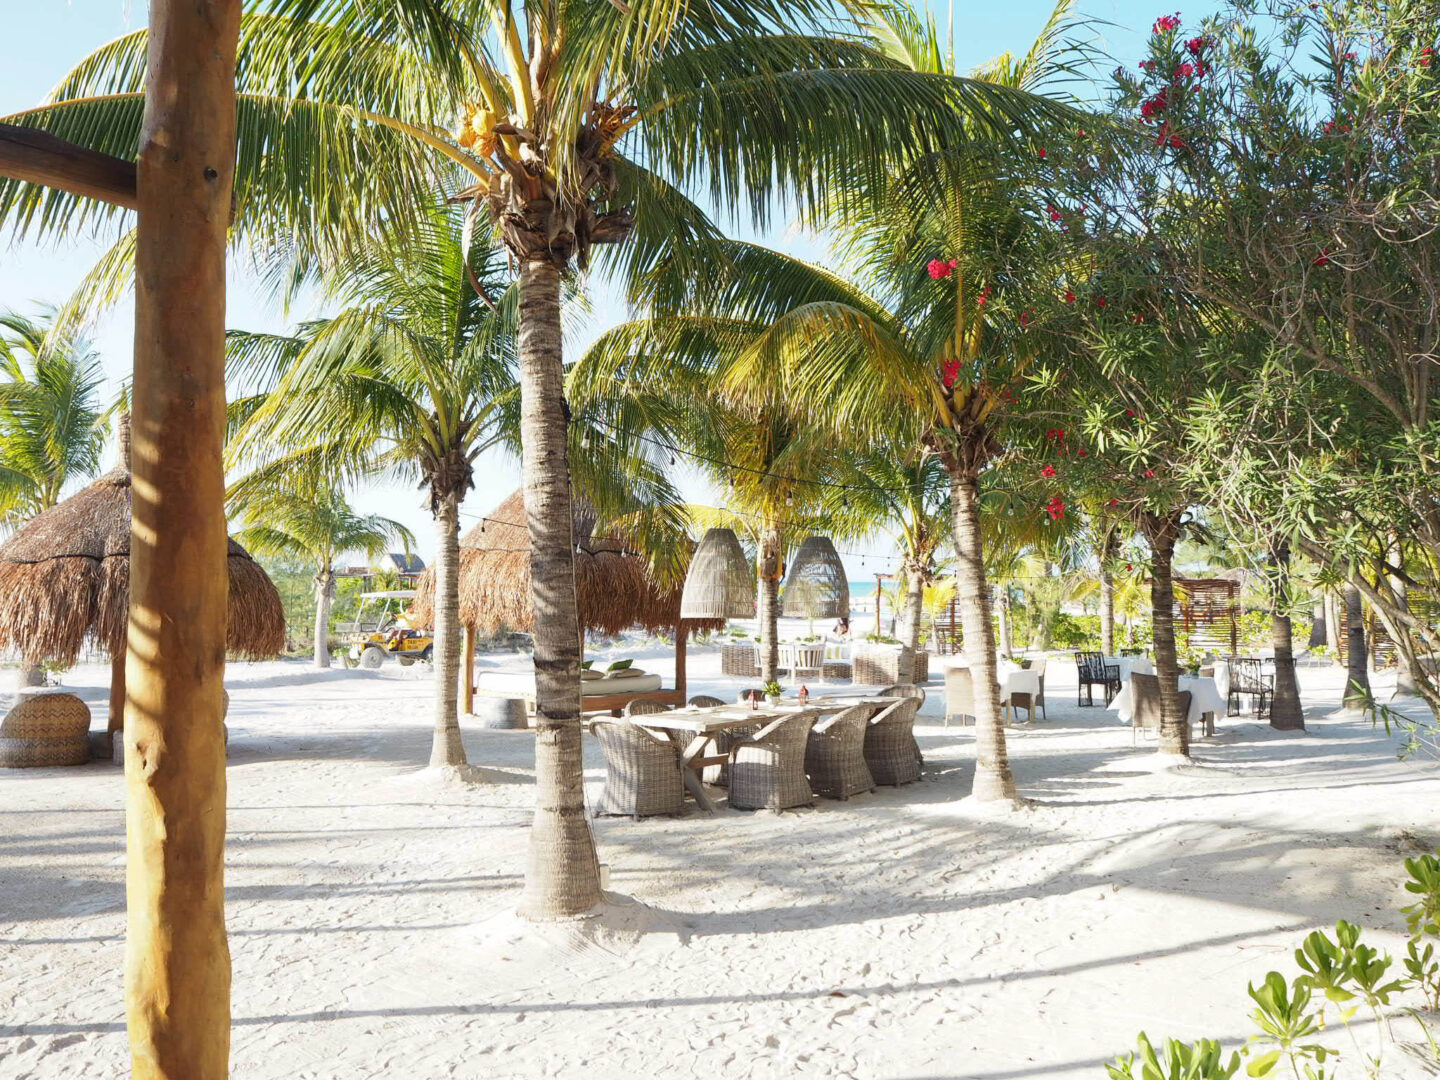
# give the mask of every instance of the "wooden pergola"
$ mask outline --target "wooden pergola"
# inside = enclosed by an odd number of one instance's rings
[[[1238,653],[1239,582],[1225,578],[1205,579],[1190,579],[1174,578],[1173,582],[1175,594],[1174,618],[1176,631],[1189,633],[1192,646],[1202,646],[1232,656]]]
[[[235,70],[241,0],[151,0],[144,121],[134,162],[102,154],[33,128],[0,125],[0,176],[65,191],[137,211],[134,368],[132,402],[134,488],[126,662],[125,739],[127,866],[126,1006],[133,1076],[145,1080],[220,1080],[227,1076],[230,1029],[230,964],[224,924],[225,761],[222,728],[227,596],[223,452],[225,424],[225,264],[236,150]]]

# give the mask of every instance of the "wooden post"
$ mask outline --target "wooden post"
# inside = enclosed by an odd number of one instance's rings
[[[460,707],[463,714],[473,714],[473,706],[475,685],[474,678],[475,636],[470,627],[462,623],[462,642],[460,679],[461,685]]]
[[[127,833],[127,922],[126,1003],[133,1074],[139,1080],[222,1080],[229,1074],[230,964],[224,925],[225,755],[222,731],[227,589],[223,464],[226,242],[236,149],[235,67],[241,0],[151,0],[145,114],[139,147],[133,402],[133,505],[125,726]]]
[[[120,650],[111,658],[111,682],[109,698],[109,715],[107,725],[107,731],[112,737],[123,730],[126,693],[126,653]]]
[[[681,619],[677,621],[675,632],[675,688],[680,699],[679,705],[683,705],[687,699],[687,640],[689,632],[689,625],[687,620]]]

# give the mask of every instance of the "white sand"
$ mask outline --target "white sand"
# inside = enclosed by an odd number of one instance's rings
[[[233,1075],[238,1078],[709,1077],[1104,1078],[1103,1062],[1132,1046],[1135,1034],[1219,1037],[1237,1047],[1249,1031],[1244,986],[1273,966],[1291,973],[1290,951],[1309,929],[1358,918],[1394,951],[1400,945],[1401,857],[1440,842],[1440,775],[1430,764],[1397,762],[1390,739],[1363,720],[1327,717],[1338,701],[1340,673],[1305,671],[1310,733],[1290,735],[1231,719],[1197,749],[1198,767],[1158,771],[1107,711],[1074,707],[1073,670],[1051,664],[1049,722],[1011,734],[1010,755],[1030,809],[999,815],[965,802],[973,765],[973,731],[931,723],[917,730],[928,762],[924,783],[799,812],[598,820],[597,839],[621,902],[603,921],[532,930],[511,916],[523,873],[533,760],[528,733],[465,730],[467,751],[495,782],[473,787],[420,774],[429,745],[429,670],[313,673],[299,664],[236,665],[231,672],[229,920],[234,967]],[[111,765],[0,773],[0,1078],[118,1077],[124,1074],[122,775]],[[709,649],[693,659],[691,692],[734,692]],[[67,678],[85,690],[103,724],[105,671],[97,666]],[[604,773],[596,746],[586,740],[592,797]],[[935,683],[925,713],[939,714],[941,691]]]

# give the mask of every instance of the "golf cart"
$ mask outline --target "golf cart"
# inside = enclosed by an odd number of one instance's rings
[[[345,663],[347,667],[379,668],[388,657],[395,657],[402,666],[410,666],[418,660],[429,662],[433,655],[433,635],[430,630],[413,627],[410,623],[407,611],[416,594],[414,590],[390,590],[362,593],[354,621],[343,630],[346,646]]]

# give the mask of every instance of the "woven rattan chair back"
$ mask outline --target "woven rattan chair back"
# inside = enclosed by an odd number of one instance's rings
[[[814,793],[823,797],[844,800],[855,794],[874,790],[875,784],[864,759],[864,739],[870,718],[877,711],[875,706],[862,704],[848,708],[816,724],[811,730],[806,748],[805,767]]]
[[[914,722],[919,703],[915,698],[903,698],[881,710],[868,722],[864,745],[864,755],[866,763],[876,784],[895,786],[919,780],[921,773],[921,762],[918,755],[913,730]]]
[[[627,717],[634,717],[662,713],[671,711],[669,707],[661,703],[650,700],[634,700],[624,706],[623,715]]]
[[[698,708],[709,708],[723,706],[725,703],[722,699],[707,695],[698,695],[689,699],[688,705]]]
[[[685,791],[681,769],[672,745],[633,724],[615,721],[596,721],[591,729],[599,740],[606,760],[605,784],[596,814],[630,816],[638,819],[644,816],[679,813],[683,808]]]
[[[815,721],[814,713],[801,713],[768,723],[751,737],[736,740],[730,751],[729,784],[729,804],[735,808],[781,810],[793,807],[812,805],[813,795],[805,770],[805,756],[809,733]]]

